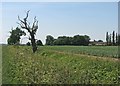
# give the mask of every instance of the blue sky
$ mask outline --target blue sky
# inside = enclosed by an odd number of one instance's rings
[[[2,43],[7,43],[7,39],[9,36],[10,35],[9,32],[13,26],[13,28],[14,28],[18,26],[16,22],[18,22],[17,16],[19,15],[22,18],[24,18],[27,10],[30,10],[29,19],[29,21],[33,21],[34,16],[36,16],[39,22],[39,28],[37,32],[36,38],[39,39],[41,39],[44,44],[47,35],[51,35],[55,37],[56,39],[58,36],[62,36],[64,35],[69,36],[73,36],[78,34],[83,35],[89,35],[92,40],[96,39],[96,40],[100,39],[105,40],[105,34],[108,30],[108,32],[112,32],[113,30],[117,31],[118,29],[118,7],[117,2],[38,2],[34,3],[26,2],[17,2],[15,3],[9,2],[5,3],[2,3]],[[28,40],[23,38],[23,43],[27,42]]]

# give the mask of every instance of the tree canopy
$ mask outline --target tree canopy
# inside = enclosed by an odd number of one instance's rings
[[[90,37],[86,35],[82,36],[83,35],[75,35],[74,37],[60,36],[56,39],[53,39],[55,38],[49,35],[46,37],[46,45],[84,45],[85,46],[89,44]]]
[[[53,45],[54,39],[51,35],[47,35],[49,36],[46,36],[46,45]]]
[[[13,30],[13,28],[11,32],[10,30],[10,36],[7,41],[9,45],[10,44],[11,45],[16,44],[20,44],[20,38],[22,35],[26,35],[26,33],[19,28],[17,26],[17,28]]]
[[[37,40],[36,44],[39,46],[43,46],[43,44],[41,40]]]
[[[107,31],[106,36],[106,44],[109,45],[114,45],[112,46],[116,45],[119,45],[119,38],[120,36],[117,32],[116,35],[114,30],[112,33],[108,33]]]

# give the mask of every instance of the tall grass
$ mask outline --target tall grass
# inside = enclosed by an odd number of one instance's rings
[[[108,60],[109,59],[104,60],[100,58],[94,58],[93,56],[85,55],[79,55],[73,54],[76,53],[78,49],[79,51],[78,47],[71,47],[72,48],[65,46],[67,47],[39,47],[38,51],[34,54],[32,53],[31,48],[32,47],[24,46],[3,46],[3,64],[2,62],[3,68],[3,76],[2,80],[4,84],[8,83],[9,84],[34,84],[32,83],[41,84],[117,84],[118,82],[118,72],[119,74],[118,66],[118,62],[120,61]],[[70,51],[70,49],[74,49],[75,51],[72,52],[72,50]],[[63,51],[61,52],[55,52],[58,50]],[[73,53],[69,53],[67,52],[71,52]]]

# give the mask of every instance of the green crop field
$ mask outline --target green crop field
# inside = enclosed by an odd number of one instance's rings
[[[117,47],[113,46],[65,46],[44,46],[38,47],[38,51],[34,54],[33,54],[30,46],[2,46],[2,72],[2,83],[5,84],[30,84],[34,83],[39,84],[118,84],[119,80],[118,77],[120,77],[118,74],[120,72],[118,69],[119,63],[120,61],[117,59],[118,55],[117,56],[118,51]]]
[[[44,48],[48,49],[53,50],[61,52],[61,51],[67,53],[79,54],[83,54],[95,56],[106,57],[112,57],[117,58],[118,56],[118,47],[116,46],[49,46]]]

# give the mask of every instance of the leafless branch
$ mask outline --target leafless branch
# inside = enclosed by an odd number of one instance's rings
[[[24,29],[26,28],[23,26],[23,24],[17,22],[18,26],[19,24],[21,28]]]
[[[22,22],[24,25],[25,22],[21,20],[19,16],[18,15],[18,20]]]
[[[30,11],[29,9],[27,12],[26,18],[25,16],[24,21],[26,21],[28,17],[28,15]]]
[[[28,16],[30,9],[29,12],[28,10],[25,18],[24,17],[22,21],[18,15],[18,19],[20,22],[19,23],[17,22],[20,26],[22,29],[26,29],[29,33],[30,35],[29,40],[31,40],[33,52],[34,54],[37,49],[37,47],[35,37],[36,32],[38,28],[38,22],[35,15],[34,20],[32,26],[30,26],[30,22],[27,21]]]
[[[34,18],[33,26],[32,24],[32,29],[34,29],[36,21],[36,15]]]

